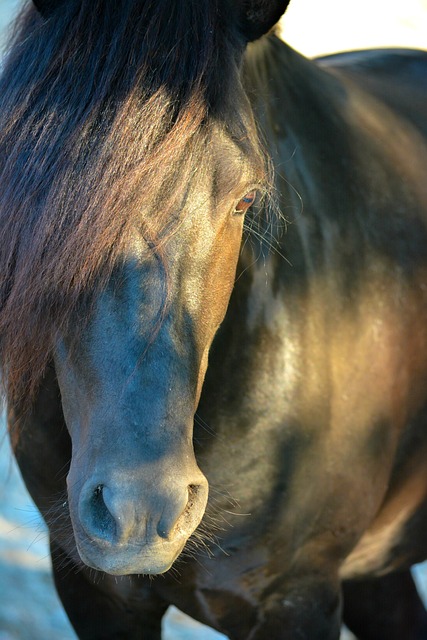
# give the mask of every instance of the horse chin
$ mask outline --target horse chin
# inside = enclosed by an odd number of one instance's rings
[[[185,539],[178,544],[169,542],[151,547],[143,546],[138,550],[134,545],[116,550],[99,549],[87,544],[77,543],[77,550],[81,560],[86,566],[95,570],[112,575],[155,575],[167,572],[172,566],[184,548],[186,541]]]

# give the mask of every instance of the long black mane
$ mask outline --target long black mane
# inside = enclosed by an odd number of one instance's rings
[[[0,247],[0,356],[10,395],[34,391],[51,352],[49,347],[56,331],[64,326],[84,291],[104,282],[136,226],[154,245],[171,225],[167,194],[182,198],[195,166],[207,172],[213,123],[256,154],[256,140],[241,108],[242,93],[238,66],[243,44],[239,33],[230,31],[221,0],[116,0],[70,1],[46,20],[31,6],[24,11],[0,81],[0,225],[2,236]]]

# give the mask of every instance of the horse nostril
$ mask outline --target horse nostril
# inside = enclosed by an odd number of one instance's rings
[[[180,519],[188,526],[192,526],[194,522],[195,518],[194,511],[200,506],[201,500],[204,506],[203,496],[202,497],[203,491],[201,485],[196,485],[190,484],[187,489],[188,493],[188,497],[187,504],[182,514]]]
[[[195,503],[196,502],[200,487],[199,485],[189,485],[187,491],[188,489],[188,499],[186,507],[184,513],[191,510]]]
[[[187,487],[184,507],[175,512],[175,516],[170,512],[162,517],[157,526],[157,532],[160,537],[166,539],[172,538],[181,534],[190,535],[199,523],[206,501],[204,494],[206,493],[201,485],[191,484]]]
[[[206,505],[207,495],[207,489],[204,485],[194,484],[190,484],[187,488],[188,496],[187,503],[181,515],[177,521],[175,527],[176,533],[184,533],[187,535],[197,527],[201,519]]]
[[[108,507],[105,500],[106,494],[108,495],[108,488],[99,483],[95,488],[87,497],[87,499],[82,502],[80,510],[80,518],[83,526],[88,534],[92,537],[101,538],[111,542],[115,538],[117,533],[115,519]]]

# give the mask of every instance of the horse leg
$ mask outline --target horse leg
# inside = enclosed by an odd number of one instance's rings
[[[427,614],[415,586],[411,573],[408,570],[387,575],[377,579],[345,582],[343,586],[344,602],[344,622],[359,640],[427,640]]]
[[[168,607],[168,603],[158,597],[150,587],[143,584],[135,588],[131,586],[131,577],[127,583],[126,578],[115,579],[115,577],[101,574],[86,568],[82,569],[69,561],[55,544],[51,542],[51,552],[55,585],[60,598],[79,640],[161,640],[161,620]],[[135,611],[132,606],[132,602],[136,603]]]

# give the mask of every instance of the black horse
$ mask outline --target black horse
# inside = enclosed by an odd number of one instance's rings
[[[344,54],[312,62],[298,55],[269,31],[285,10],[288,0],[38,0],[21,16],[0,83],[0,349],[14,451],[28,488],[48,524],[56,588],[79,638],[159,640],[161,618],[170,603],[235,640],[333,640],[339,637],[342,618],[361,640],[419,640],[427,637],[427,621],[408,568],[427,555],[427,52],[387,50]]]

